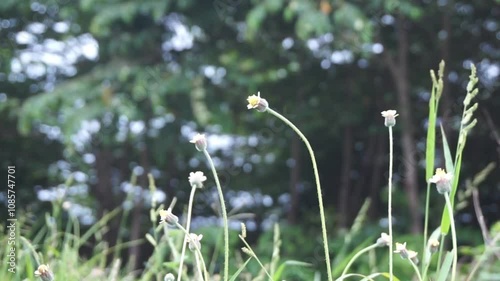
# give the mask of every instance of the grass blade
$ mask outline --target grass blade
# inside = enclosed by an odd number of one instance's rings
[[[249,257],[241,267],[240,265],[240,267],[232,276],[229,281],[235,281],[236,279],[246,266],[248,263],[252,258],[251,256],[250,259]]]
[[[443,263],[438,275],[438,277],[436,281],[446,281],[447,277],[448,277],[449,273],[452,263],[453,259],[453,255],[452,252],[447,252],[446,256]]]

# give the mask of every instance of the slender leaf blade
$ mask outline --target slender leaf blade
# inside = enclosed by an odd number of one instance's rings
[[[436,281],[446,281],[447,278],[452,264],[453,259],[453,255],[451,251],[449,252],[447,252],[447,253],[441,268]]]
[[[441,131],[442,139],[446,170],[454,175],[453,178],[452,191],[451,200],[453,204],[453,187],[455,184],[455,179],[458,179],[458,175],[455,174],[455,168],[453,163],[453,159],[451,153],[443,126],[441,124]],[[448,233],[450,226],[450,215],[445,205],[442,215],[441,226],[441,233],[446,235]],[[457,180],[456,185],[459,185]],[[459,171],[459,166],[458,169]]]
[[[249,257],[242,266],[240,266],[238,270],[231,276],[230,281],[235,281],[236,279],[246,266],[248,263],[252,258],[253,257]]]

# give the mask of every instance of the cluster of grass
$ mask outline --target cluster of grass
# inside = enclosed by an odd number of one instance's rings
[[[319,212],[321,221],[322,255],[326,271],[326,279],[309,263],[291,260],[282,261],[280,250],[283,245],[279,225],[274,226],[271,255],[263,257],[247,241],[246,227],[242,223],[240,234],[230,233],[224,197],[216,169],[209,153],[204,135],[198,134],[191,141],[199,151],[205,155],[218,191],[223,227],[202,233],[191,233],[191,213],[196,192],[203,189],[203,182],[208,178],[201,172],[192,172],[189,177],[191,191],[183,225],[172,211],[176,202],[175,197],[168,207],[152,199],[150,213],[151,231],[140,241],[123,241],[120,234],[116,246],[110,247],[103,238],[108,229],[108,222],[122,210],[117,209],[105,215],[88,230],[81,232],[78,219],[68,214],[67,219],[63,224],[62,199],[52,202],[53,211],[45,215],[45,223],[39,228],[27,213],[19,215],[16,237],[17,241],[16,273],[8,272],[7,246],[0,248],[3,261],[0,267],[0,280],[78,280],[205,280],[307,280],[408,280],[500,280],[500,225],[488,230],[480,220],[485,244],[470,248],[460,254],[471,256],[471,261],[459,264],[457,236],[453,214],[457,208],[455,201],[458,186],[462,156],[468,133],[477,123],[474,113],[478,106],[473,100],[478,93],[476,71],[473,65],[467,88],[457,147],[453,156],[443,129],[440,134],[446,167],[434,170],[437,132],[436,128],[439,101],[443,88],[444,63],[441,62],[437,77],[431,70],[432,88],[429,106],[426,158],[427,191],[425,209],[425,228],[422,238],[423,244],[421,248],[413,241],[404,241],[406,236],[394,234],[392,230],[392,204],[393,128],[396,124],[397,111],[391,109],[381,113],[389,133],[390,153],[388,187],[388,229],[380,234],[380,238],[371,237],[351,250],[352,238],[362,229],[369,201],[362,208],[354,224],[333,253],[329,244],[320,181],[313,150],[307,139],[295,125],[270,107],[267,101],[258,95],[248,96],[248,108],[269,113],[287,124],[301,137],[310,154],[317,190]],[[120,255],[121,250],[145,242],[149,243],[155,248],[142,271],[137,271],[132,268],[134,261],[123,264]],[[441,224],[437,226],[429,225],[430,196],[443,195],[443,208]],[[467,192],[477,198],[477,187],[493,168],[493,164],[487,167],[471,181],[467,181]],[[308,275],[291,277],[288,273],[297,268],[309,268]],[[79,254],[82,248],[92,244],[92,252],[89,258],[82,258]],[[215,256],[204,249],[208,243],[215,243]],[[218,255],[223,256],[220,272],[216,273],[216,263],[219,259]],[[149,176],[150,188],[153,193],[156,188],[153,177]],[[1,244],[8,245],[6,236],[1,236]],[[125,210],[122,216],[122,225],[129,214]],[[356,264],[359,272],[354,273],[349,270]],[[240,251],[235,249],[238,244],[243,245]],[[389,257],[377,262],[377,257]],[[402,259],[394,259],[393,255],[399,255]],[[399,276],[394,271],[406,273]],[[218,243],[221,231],[223,239]],[[358,263],[368,263],[364,267]]]

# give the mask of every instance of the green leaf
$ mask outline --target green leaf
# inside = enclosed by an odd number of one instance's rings
[[[371,274],[368,276],[362,279],[362,281],[370,280],[368,278],[372,279],[376,277],[381,276],[386,278],[390,280],[390,274],[387,272],[384,272],[380,273],[375,273]],[[399,281],[399,279],[395,276],[393,276],[393,280],[395,281]]]
[[[248,36],[251,38],[256,34],[260,27],[266,16],[266,11],[264,7],[265,6],[259,5],[250,11],[247,16],[246,20],[247,24]]]
[[[252,258],[253,257],[251,257],[247,259],[245,263],[241,266],[240,267],[232,276],[230,279],[230,281],[235,281],[236,279],[246,266],[248,263]]]
[[[450,149],[447,140],[447,139],[443,128],[441,124],[441,131],[443,147],[446,169],[448,172],[453,173],[453,186],[455,185],[455,179],[458,179],[458,176],[459,175],[455,175],[455,171],[452,158]],[[442,215],[441,226],[441,233],[445,235],[448,233],[450,225],[450,215],[445,205]],[[451,197],[452,203],[453,201],[453,194]],[[458,180],[456,184],[458,185]],[[459,166],[458,169],[459,171]],[[453,191],[453,187],[452,188]]]
[[[313,264],[298,261],[292,260],[288,260],[281,264],[276,271],[276,272],[273,276],[273,280],[277,281],[281,280],[281,276],[284,270],[287,266],[294,266],[307,267],[311,267],[312,265]]]
[[[427,268],[431,261],[432,255],[429,249],[431,248],[429,246],[428,243],[426,249],[424,249],[423,262],[422,260],[423,266],[423,268]],[[428,240],[434,239],[439,240],[440,232],[440,228],[438,227],[433,231]]]
[[[436,281],[446,281],[447,278],[452,264],[453,259],[453,255],[452,252],[447,252],[446,256],[443,263],[438,275],[438,277]]]
[[[446,135],[444,131],[444,129],[442,125],[440,125],[441,131],[442,136],[443,148],[444,153],[446,170],[454,174],[455,172],[455,170],[451,153],[447,140]]]
[[[332,275],[336,276],[340,274],[353,256],[362,249],[366,247],[368,245],[373,241],[374,237],[368,237],[366,240],[361,243],[354,249],[348,254],[346,256],[345,254],[339,255],[341,257],[335,259],[332,263],[336,266],[332,269]],[[344,252],[346,251],[345,246],[338,252]],[[349,243],[347,243],[343,245],[349,245]]]
[[[380,276],[383,277],[384,277],[390,280],[390,274],[387,272],[376,272],[378,273],[373,273],[367,276],[362,274],[354,273],[347,274],[342,277],[342,279],[338,279],[336,280],[340,281],[344,280],[350,277],[362,277],[361,281],[371,281],[375,280],[373,279]],[[395,276],[393,274],[393,280],[395,281],[399,281],[399,279]]]
[[[152,245],[155,247],[157,246],[157,244],[155,240],[151,234],[147,233],[145,237],[146,237],[146,238],[151,244]]]
[[[432,90],[431,97],[429,101],[429,111],[427,132],[426,143],[426,180],[432,177],[434,169],[435,155],[435,141],[436,129],[435,129],[437,113],[436,87],[433,84]]]

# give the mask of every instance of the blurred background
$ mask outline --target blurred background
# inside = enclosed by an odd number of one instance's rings
[[[271,107],[287,116],[309,137],[319,163],[332,247],[337,248],[367,198],[372,202],[360,236],[367,238],[385,229],[388,159],[388,136],[380,111],[395,108],[400,115],[395,128],[395,225],[397,233],[422,233],[425,190],[425,138],[431,83],[429,69],[437,70],[440,60],[446,61],[444,88],[438,116],[454,152],[471,63],[477,65],[479,81],[477,125],[469,136],[463,160],[460,189],[489,164],[500,160],[500,8],[498,0],[468,1],[437,0],[401,1],[282,0],[130,1],[67,0],[37,1],[2,0],[0,4],[0,159],[2,166],[16,165],[17,204],[35,225],[43,223],[43,212],[50,210],[50,202],[61,199],[67,212],[79,218],[83,228],[91,226],[107,211],[117,208],[128,211],[125,229],[118,229],[120,215],[111,221],[106,239],[113,245],[120,230],[127,240],[141,239],[152,227],[148,218],[151,198],[168,205],[176,195],[175,213],[183,214],[189,197],[188,172],[200,170],[210,175],[204,156],[188,142],[195,133],[205,131],[223,186],[231,214],[253,213],[232,222],[232,229],[239,232],[239,221],[245,221],[252,240],[264,251],[268,251],[273,223],[282,223],[283,255],[320,265],[321,245],[317,200],[310,160],[303,143],[275,117],[246,108],[246,97],[259,91]],[[219,225],[214,179],[209,175],[205,189],[196,195],[193,229]],[[480,185],[480,202],[488,226],[500,219],[500,174],[497,166]],[[462,194],[461,208],[457,216],[461,245],[483,243],[470,195]],[[146,243],[123,250],[124,257],[136,256],[138,269],[151,252]],[[431,199],[431,227],[439,224],[444,200],[433,191]],[[438,130],[436,167],[444,167],[440,135]],[[150,193],[146,174],[152,173],[159,190]],[[6,193],[2,190],[0,202],[6,205]]]

